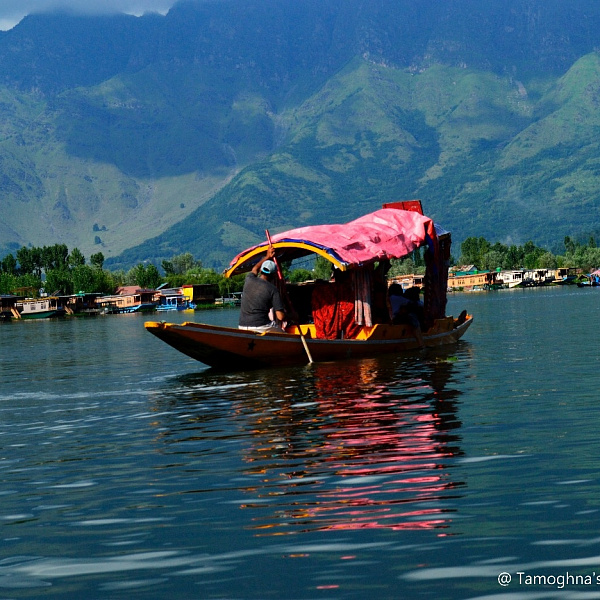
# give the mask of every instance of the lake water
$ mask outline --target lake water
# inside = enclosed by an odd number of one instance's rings
[[[600,314],[600,289],[555,288],[451,295],[449,313],[467,308],[476,319],[459,345],[450,349],[352,362],[219,375],[175,351],[143,330],[144,315],[0,323],[0,599],[299,599],[475,599],[600,598],[600,355],[596,340]],[[235,325],[236,309],[178,314],[170,320],[192,320]]]

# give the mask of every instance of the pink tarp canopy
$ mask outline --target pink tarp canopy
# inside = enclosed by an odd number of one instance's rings
[[[434,224],[431,219],[416,212],[391,208],[384,208],[345,224],[307,226],[280,233],[272,236],[272,242],[280,256],[280,251],[289,249],[299,257],[312,251],[325,256],[342,268],[383,259],[402,258],[426,243],[435,243],[436,237]],[[227,273],[242,272],[251,268],[268,246],[267,241],[244,251],[233,259]]]

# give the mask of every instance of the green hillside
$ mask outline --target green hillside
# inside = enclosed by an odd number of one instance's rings
[[[356,60],[300,106],[279,116],[287,132],[285,142],[265,160],[248,166],[206,204],[164,234],[123,254],[124,265],[152,256],[158,259],[189,250],[208,264],[224,266],[235,253],[264,237],[265,226],[275,231],[317,222],[342,222],[379,207],[388,200],[422,198],[428,213],[454,232],[456,241],[469,236],[481,236],[509,244],[530,241],[551,246],[568,235],[589,232],[600,220],[600,181],[593,170],[597,158],[595,128],[578,124],[599,72],[597,55],[583,57],[564,77],[538,85],[530,94],[524,84],[483,72],[436,66],[416,75]],[[559,104],[557,98],[569,85],[571,90]],[[586,67],[585,84],[576,73]],[[596,118],[592,110],[586,124]]]
[[[128,267],[140,261],[159,262],[181,252],[191,252],[207,266],[223,268],[234,254],[272,232],[307,224],[350,220],[391,200],[421,198],[428,213],[453,232],[456,242],[474,235],[504,243],[554,245],[566,235],[583,236],[600,228],[600,180],[597,176],[600,81],[600,58],[595,51],[600,33],[600,5],[590,0],[580,0],[568,6],[558,0],[470,0],[426,5],[405,0],[346,1],[302,0],[293,4],[276,1],[218,0],[214,2],[181,2],[165,17],[82,17],[58,14],[29,17],[11,31],[0,33],[0,256],[23,245],[68,244],[88,256],[101,250],[110,266]]]

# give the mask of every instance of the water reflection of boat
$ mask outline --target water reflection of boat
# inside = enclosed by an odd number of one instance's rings
[[[440,529],[449,527],[452,510],[448,504],[462,484],[452,480],[446,462],[460,453],[457,431],[460,425],[456,417],[456,406],[447,397],[443,402],[437,398],[433,379],[446,379],[450,367],[447,363],[433,363],[430,378],[416,377],[387,386],[380,378],[377,361],[361,361],[353,365],[352,374],[341,376],[335,364],[320,365],[312,382],[317,400],[313,413],[309,413],[301,424],[292,428],[285,412],[278,426],[259,422],[254,430],[257,441],[246,457],[250,464],[272,465],[265,474],[271,489],[259,493],[255,503],[251,501],[244,504],[244,508],[261,510],[264,499],[274,494],[287,497],[287,502],[279,501],[274,512],[266,515],[257,512],[253,525],[261,535],[279,535],[285,532],[325,530],[388,529]],[[399,388],[412,394],[414,398],[397,396]],[[277,467],[282,457],[286,462]],[[292,470],[289,465],[300,465]]]
[[[209,460],[212,451],[218,453],[217,477],[226,464],[235,464],[240,506],[247,515],[247,527],[260,536],[297,534],[310,531],[376,529],[408,530],[437,529],[446,533],[452,525],[453,507],[465,484],[453,474],[455,459],[462,455],[457,399],[459,394],[454,382],[457,360],[439,349],[425,363],[391,356],[351,361],[342,373],[335,363],[318,363],[300,373],[286,368],[282,374],[266,371],[236,378],[236,385],[225,375],[189,375],[167,408],[162,404],[157,411],[169,415],[185,414],[185,419],[175,419],[168,425],[161,421],[160,438],[173,453],[192,452]],[[230,451],[242,457],[244,466],[240,467]],[[223,411],[225,397],[232,411]]]
[[[328,361],[356,357],[365,357],[414,349],[421,346],[432,347],[455,343],[470,326],[473,318],[465,313],[458,319],[445,315],[449,257],[451,240],[449,233],[434,225],[433,221],[422,214],[420,202],[392,204],[345,225],[330,225],[300,228],[273,236],[272,244],[280,261],[285,262],[313,254],[326,258],[340,271],[350,273],[354,306],[352,334],[325,340],[317,324],[317,317],[310,307],[318,288],[316,283],[299,291],[288,288],[287,296],[300,316],[299,325],[290,325],[282,332],[257,333],[230,328],[187,322],[182,324],[146,322],[147,330],[183,353],[210,366],[228,369],[301,364],[311,361]],[[405,257],[422,246],[426,247],[425,257],[427,265],[424,296],[425,328],[421,340],[411,326],[394,324],[381,317],[381,299],[376,270],[388,264],[390,259]],[[229,276],[249,271],[264,256],[270,243],[266,242],[246,250],[235,257],[225,275]],[[383,285],[383,306],[385,306],[385,281]]]

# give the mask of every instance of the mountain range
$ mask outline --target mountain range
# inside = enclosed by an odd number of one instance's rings
[[[595,0],[253,0],[188,0],[177,4],[166,14],[94,16],[61,12],[28,16],[10,31],[0,32],[0,256],[26,245],[66,244],[88,255],[102,251],[109,267],[120,268],[190,252],[206,266],[222,269],[237,252],[264,239],[266,233],[317,223],[346,222],[393,200],[421,199],[427,214],[452,232],[455,242],[474,235],[511,245],[532,241],[551,250],[565,238],[596,234],[600,226],[600,4]]]

